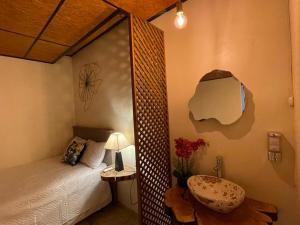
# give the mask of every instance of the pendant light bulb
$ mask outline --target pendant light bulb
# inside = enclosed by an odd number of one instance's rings
[[[187,19],[183,11],[182,4],[181,0],[179,0],[177,4],[177,10],[176,17],[174,23],[176,28],[181,29],[183,29],[187,24]]]

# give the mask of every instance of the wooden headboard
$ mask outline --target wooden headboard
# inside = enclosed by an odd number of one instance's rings
[[[74,126],[73,129],[73,136],[77,136],[86,139],[90,139],[97,142],[106,142],[108,138],[113,131],[113,130],[108,129],[96,128],[84,127],[78,126]]]
[[[73,134],[74,138],[76,136],[86,139],[90,139],[97,142],[106,142],[108,139],[111,133],[113,133],[113,130],[100,128],[92,128],[88,127],[74,126],[73,129]],[[103,161],[104,162],[108,165],[112,165],[112,155],[111,151],[106,151],[105,157]]]

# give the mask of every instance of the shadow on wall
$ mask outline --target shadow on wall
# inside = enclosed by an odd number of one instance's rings
[[[106,34],[73,57],[73,68],[75,80],[75,98],[76,102],[75,106],[76,114],[76,124],[84,126],[101,127],[109,128],[123,133],[128,139],[130,143],[134,143],[133,115],[132,98],[131,73],[130,53],[129,44],[128,22],[127,20],[116,27],[110,32]],[[84,110],[83,105],[79,98],[78,92],[79,72],[83,65],[94,62],[99,65],[101,72],[101,77],[103,80],[98,90],[93,99],[93,102],[87,111]]]
[[[106,100],[108,105],[111,110],[109,111],[111,122],[111,126],[115,129],[117,129],[123,132],[132,144],[134,143],[133,116],[132,95],[131,76],[131,72],[130,53],[129,44],[128,21],[123,25],[118,27],[115,33],[111,34],[106,41],[109,46],[109,43],[114,43],[114,46],[106,49],[106,54],[112,57],[106,61],[107,75],[107,79],[103,82],[107,82],[103,85],[105,85],[106,91],[104,91],[102,97]]]
[[[70,58],[65,57],[56,63],[48,67],[48,65],[44,67],[45,73],[51,73],[46,70],[56,71],[50,78],[49,76],[43,77],[42,84],[43,82],[43,89],[45,93],[45,111],[47,114],[45,124],[47,120],[47,140],[51,140],[58,139],[57,136],[60,136],[60,143],[51,141],[46,141],[49,143],[50,151],[52,155],[61,154],[64,150],[73,135],[72,127],[74,123],[74,99],[71,60]]]
[[[253,96],[251,92],[247,89],[245,89],[246,93],[246,107],[244,112],[242,116],[239,120],[234,123],[230,125],[223,125],[215,119],[211,119],[200,121],[198,121],[194,120],[192,113],[190,111],[189,117],[195,128],[198,133],[207,132],[218,131],[220,132],[229,139],[239,139],[245,136],[250,131],[253,124],[254,124],[255,118],[255,105],[253,101]]]
[[[219,123],[216,119],[211,119],[200,121],[195,121],[192,114],[190,111],[189,117],[195,128],[198,133],[207,132],[218,131],[222,133],[226,137],[229,139],[240,139],[249,133],[253,124],[255,120],[255,105],[253,101],[253,96],[251,92],[246,88],[246,107],[245,111],[240,119],[233,124],[229,125],[223,125]],[[282,156],[283,160],[277,163],[275,162],[272,164],[275,171],[280,179],[286,183],[291,186],[295,186],[295,150],[286,138],[282,135],[281,144],[282,152]],[[205,151],[197,157],[201,158],[206,154],[206,151]],[[266,156],[267,154],[267,145],[266,147]]]
[[[295,187],[295,151],[294,149],[287,139],[283,136],[281,138],[282,144],[281,142],[282,154],[282,161],[277,163],[275,162],[272,164],[274,169],[281,180],[283,181],[291,186]]]

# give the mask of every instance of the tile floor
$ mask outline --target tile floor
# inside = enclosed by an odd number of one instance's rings
[[[121,205],[117,205],[115,206],[109,206],[105,208],[100,211],[93,214],[89,217],[77,224],[78,225],[138,225],[138,217],[136,213],[128,209]]]

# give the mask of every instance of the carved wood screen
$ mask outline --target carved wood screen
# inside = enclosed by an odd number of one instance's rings
[[[164,192],[171,186],[169,134],[168,113],[165,65],[164,39],[163,32],[154,26],[131,14],[130,19],[131,53],[132,73],[134,110],[135,118],[135,138],[137,162],[137,175],[139,195],[139,214],[140,224],[151,225],[167,225],[171,224],[171,218],[165,213],[164,198]]]

